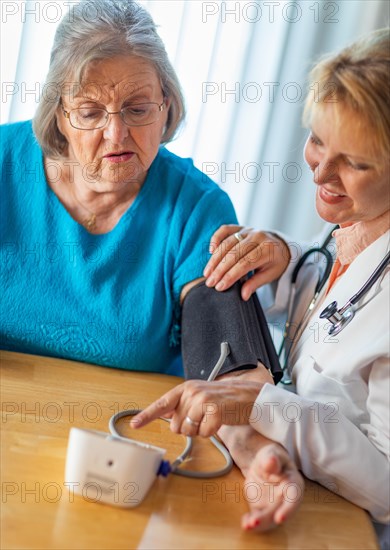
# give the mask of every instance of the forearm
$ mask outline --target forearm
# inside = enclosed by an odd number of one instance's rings
[[[240,469],[245,477],[255,454],[263,447],[274,442],[267,437],[261,434],[249,425],[222,425],[218,431],[218,435],[221,439],[231,455],[235,463]],[[269,372],[263,365],[259,364],[257,369],[238,371],[220,376],[218,380],[230,381],[233,385],[236,380],[243,380],[263,384],[267,382],[273,384],[272,376]]]
[[[309,478],[319,482],[345,498],[366,509],[379,521],[389,521],[389,495],[388,491],[389,465],[387,457],[372,443],[364,433],[339,411],[334,403],[322,403],[314,402],[272,386],[268,385],[263,388],[256,403],[258,417],[251,420],[252,426],[264,436],[273,436],[277,442],[284,446],[301,471]],[[359,457],[359,461],[351,466],[354,457]],[[299,421],[294,421],[293,414],[299,415]]]
[[[232,426],[222,425],[218,432],[218,435],[229,451],[235,463],[240,469],[245,478],[246,476],[254,457],[261,448],[274,442],[256,431],[250,425],[236,426]]]

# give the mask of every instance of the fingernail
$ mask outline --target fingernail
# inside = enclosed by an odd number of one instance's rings
[[[281,515],[280,522],[281,523],[285,522],[286,518],[284,515],[282,517]]]
[[[260,525],[261,524],[261,520],[259,519],[257,519],[254,523],[254,527],[256,527]]]
[[[131,428],[135,428],[139,427],[139,425],[141,421],[137,419],[134,419],[129,422]]]
[[[250,289],[244,288],[246,289],[243,289],[241,294],[242,298],[244,301],[248,301],[251,298],[252,292]]]
[[[213,287],[215,284],[215,279],[211,277],[212,278],[207,279],[205,284],[209,287]]]
[[[203,273],[204,277],[208,277],[211,271],[210,267],[206,266],[206,268],[205,268]]]
[[[216,290],[220,291],[224,289],[225,287],[225,283],[222,281],[221,281],[215,286]]]

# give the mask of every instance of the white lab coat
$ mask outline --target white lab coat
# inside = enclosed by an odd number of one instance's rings
[[[367,510],[379,522],[390,521],[389,458],[390,335],[389,293],[390,272],[385,273],[358,305],[355,317],[336,337],[329,337],[326,325],[329,321],[319,319],[319,312],[335,299],[341,307],[361,288],[389,249],[389,231],[367,248],[355,259],[346,272],[334,285],[321,306],[311,317],[291,355],[292,375],[297,394],[285,390],[281,384],[276,387],[267,383],[259,394],[250,424],[259,432],[284,446],[305,475]],[[285,309],[293,264],[278,283],[274,305],[268,312],[272,320]],[[314,265],[308,265],[298,277],[303,292],[297,295],[298,303],[296,310],[302,312],[302,302],[307,304],[317,277],[313,272]]]

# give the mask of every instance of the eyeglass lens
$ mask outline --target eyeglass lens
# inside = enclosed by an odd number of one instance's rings
[[[137,104],[125,107],[119,113],[124,123],[130,126],[139,126],[151,124],[157,120],[158,115],[160,108],[157,103],[146,103],[142,104]],[[69,116],[70,123],[75,127],[81,129],[95,129],[103,127],[107,123],[110,113],[101,108],[94,108],[86,107],[71,110]]]

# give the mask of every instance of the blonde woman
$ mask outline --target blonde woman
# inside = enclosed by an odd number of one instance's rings
[[[390,381],[389,272],[388,268],[390,209],[390,146],[390,99],[389,94],[390,52],[389,30],[375,31],[336,54],[321,60],[311,73],[311,85],[317,83],[319,96],[308,95],[303,118],[309,129],[304,155],[316,186],[316,210],[324,220],[340,227],[334,233],[337,255],[329,278],[300,330],[294,336],[289,356],[289,372],[297,389],[294,394],[264,378],[264,369],[242,374],[233,381],[225,377],[213,383],[188,381],[174,389],[133,420],[135,428],[162,414],[172,414],[172,429],[178,432],[205,435],[218,431],[248,481],[257,481],[264,490],[270,480],[276,486],[273,500],[265,490],[262,497],[250,504],[250,511],[243,519],[243,528],[268,529],[286,520],[298,508],[303,485],[297,470],[367,510],[381,531],[390,518],[389,487],[389,407]],[[270,322],[287,309],[291,275],[297,259],[291,260],[288,243],[278,236],[240,226],[223,226],[213,235],[212,242],[218,247],[205,268],[206,284],[222,292],[252,269],[255,274],[242,285],[242,297],[245,301],[261,286],[274,281],[274,305],[267,311]],[[379,278],[358,303],[353,320],[335,337],[329,337],[327,320],[318,317],[324,307],[334,301],[342,306],[363,286],[384,258],[384,268]],[[293,305],[294,324],[305,311],[313,295],[306,295],[318,280],[317,266],[310,261],[303,265],[297,281],[297,298]],[[295,498],[283,499],[283,488],[288,483],[296,484]],[[247,424],[248,414],[228,414],[233,408],[236,412],[252,410],[247,426],[230,426],[226,424]],[[191,418],[198,426],[187,425],[186,417]],[[263,252],[272,245],[273,256]],[[214,402],[214,409],[205,406]]]

